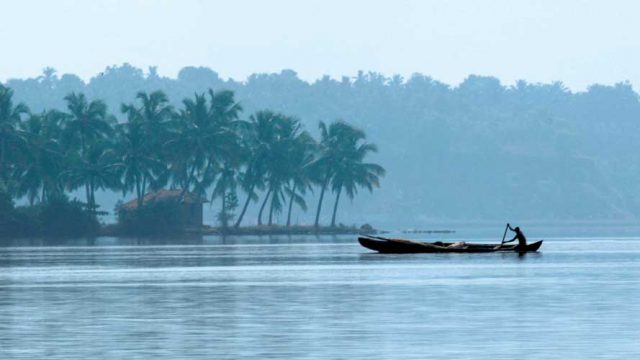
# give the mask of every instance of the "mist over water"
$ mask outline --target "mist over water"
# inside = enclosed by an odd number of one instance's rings
[[[562,359],[573,358],[633,358],[640,355],[640,326],[638,322],[640,289],[640,238],[599,237],[594,238],[546,237],[542,252],[519,257],[515,254],[443,254],[379,255],[359,246],[353,237],[292,237],[208,238],[188,241],[189,245],[147,244],[143,241],[108,238],[97,239],[92,247],[79,240],[59,244],[0,248],[0,358],[9,359],[154,358],[158,359],[327,358],[369,359],[373,358],[444,359],[465,357],[493,359],[532,358]],[[452,233],[446,239],[473,238]]]

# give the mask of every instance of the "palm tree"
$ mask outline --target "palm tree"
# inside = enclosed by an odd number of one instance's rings
[[[273,225],[273,215],[282,211],[283,206],[286,202],[286,198],[285,187],[291,177],[291,159],[295,149],[295,142],[300,132],[301,126],[298,120],[279,114],[278,114],[274,117],[276,126],[276,133],[270,146],[270,151],[267,157],[266,181],[271,192],[271,203],[269,211],[268,226]]]
[[[320,152],[313,164],[314,178],[321,188],[314,225],[319,227],[319,218],[326,189],[330,183],[337,195],[332,218],[332,226],[335,226],[335,215],[342,188],[350,187],[346,190],[351,198],[355,193],[356,185],[371,188],[377,185],[379,177],[384,174],[384,169],[375,164],[361,163],[367,153],[377,151],[373,144],[361,143],[366,137],[363,131],[355,128],[342,121],[336,121],[327,126],[323,121],[319,125],[321,132]]]
[[[245,151],[243,147],[239,132],[244,125],[239,119],[239,114],[242,110],[241,105],[235,101],[233,92],[229,91],[214,92],[211,88],[208,92],[210,101],[209,114],[211,118],[209,155],[208,176],[212,178],[218,178],[211,196],[211,204],[219,196],[222,200],[221,210],[219,214],[222,225],[226,228],[231,217],[229,205],[227,201],[230,195],[235,200],[239,169],[244,159]]]
[[[108,114],[106,104],[100,100],[88,101],[85,95],[81,93],[71,93],[64,98],[67,102],[68,114],[65,120],[64,140],[67,151],[66,157],[75,160],[73,164],[76,168],[68,173],[76,174],[69,179],[86,179],[85,184],[74,181],[68,183],[74,188],[84,185],[86,194],[87,203],[89,211],[95,211],[95,200],[93,195],[96,187],[95,181],[90,174],[94,173],[98,154],[105,150],[104,140],[112,135],[114,131],[112,125],[116,123],[114,118]],[[71,153],[79,143],[79,154]],[[78,166],[88,166],[83,171]],[[83,173],[87,176],[79,176]]]
[[[289,196],[289,201],[286,226],[289,227],[291,224],[291,215],[294,202],[304,211],[308,210],[303,196],[307,190],[312,188],[311,165],[313,161],[317,147],[315,140],[305,131],[295,137],[291,147],[288,164],[290,168],[289,175],[290,179],[286,190]]]
[[[192,191],[204,196],[207,190],[215,181],[222,169],[228,169],[238,166],[235,157],[240,145],[237,137],[238,115],[242,108],[234,99],[232,92],[226,91],[216,92],[209,90],[207,94],[195,94],[194,99],[184,99],[183,104],[184,108],[180,110],[179,120],[174,140],[168,141],[168,147],[172,153],[170,160],[173,184],[183,188],[183,192]],[[214,197],[226,191],[219,191],[213,193]],[[220,186],[226,186],[227,182],[223,182]]]
[[[332,188],[336,195],[331,222],[331,227],[335,226],[336,215],[341,194],[344,189],[351,200],[357,192],[358,187],[362,187],[368,189],[371,193],[374,187],[379,187],[379,178],[385,174],[385,170],[380,165],[372,163],[364,163],[363,161],[368,153],[378,151],[375,145],[367,143],[363,143],[358,145],[346,154],[337,165],[333,172],[332,184]]]
[[[166,95],[160,91],[156,91],[150,94],[139,92],[136,97],[141,102],[141,106],[137,107],[133,104],[122,104],[121,111],[127,115],[128,122],[117,126],[117,142],[118,154],[123,164],[123,189],[125,193],[135,189],[138,206],[142,205],[144,195],[148,186],[157,188],[163,185],[166,168],[164,164],[162,146],[168,136],[170,123],[173,116],[173,109],[168,103]]]
[[[230,196],[235,196],[236,189],[238,184],[237,177],[237,168],[234,166],[226,164],[220,171],[220,175],[212,193],[212,200],[216,198],[220,197],[222,201],[221,210],[218,215],[218,219],[223,227],[227,227],[230,220],[232,220],[232,214],[228,211],[232,210],[227,202]]]
[[[120,169],[122,173],[122,189],[125,194],[130,191],[135,191],[138,206],[142,206],[143,199],[147,187],[154,178],[154,174],[163,172],[164,164],[157,156],[159,152],[150,147],[148,143],[149,139],[144,132],[143,124],[130,113],[128,122],[118,125],[116,129],[116,151],[122,165]]]
[[[18,124],[21,122],[22,116],[28,114],[29,110],[27,106],[21,103],[14,106],[12,101],[13,93],[11,89],[0,84],[0,185],[7,185],[12,168],[11,163],[15,161],[14,157],[19,154],[21,149],[24,149],[26,142],[24,135],[18,128]]]
[[[84,157],[76,156],[72,161],[69,170],[65,171],[62,175],[67,181],[68,188],[73,189],[85,184],[86,193],[87,207],[90,212],[96,213],[95,191],[101,189],[117,190],[121,189],[121,176],[123,164],[118,161],[118,156],[107,141],[101,141],[94,144],[87,152]]]
[[[64,98],[67,102],[67,106],[69,113],[69,117],[66,122],[66,131],[67,141],[74,143],[77,139],[80,144],[80,153],[82,157],[92,144],[92,142],[100,140],[113,134],[113,130],[112,126],[116,121],[108,115],[106,104],[100,100],[94,100],[89,102],[84,94],[80,93],[71,93]]]
[[[39,115],[33,115],[21,124],[21,129],[26,135],[28,146],[23,154],[26,160],[21,165],[17,167],[16,176],[18,184],[18,196],[26,196],[32,205],[37,198],[42,202],[47,201],[49,196],[62,193],[63,186],[59,175],[65,165],[63,150],[60,143],[61,122],[65,115],[57,111],[46,111]]]
[[[273,225],[273,216],[281,211],[286,201],[286,188],[292,175],[291,164],[296,142],[301,133],[301,126],[299,120],[266,110],[258,112],[250,117],[249,126],[250,131],[248,135],[251,159],[246,168],[243,187],[247,193],[247,199],[236,226],[238,226],[250,200],[255,197],[254,192],[256,186],[264,185],[267,190],[258,214],[258,225],[262,225],[262,217],[265,209],[269,203],[268,225]]]
[[[241,143],[246,158],[245,163],[244,170],[240,176],[240,184],[243,190],[248,194],[234,227],[239,227],[247,210],[248,206],[251,201],[258,201],[256,190],[265,188],[265,180],[267,165],[267,159],[271,150],[271,144],[275,135],[276,129],[275,113],[265,110],[251,115],[249,121],[243,123],[240,129]],[[271,194],[270,188],[265,195],[258,216],[258,225],[262,225],[262,215]]]
[[[169,104],[169,100],[165,93],[159,90],[148,94],[145,92],[139,92],[135,97],[141,102],[141,106],[137,108],[133,105],[124,105],[122,111],[126,112],[134,110],[140,119],[144,128],[144,133],[147,138],[147,143],[150,147],[155,149],[158,154],[163,153],[157,151],[167,140],[169,133],[170,127],[174,125],[173,122],[175,115],[173,107]]]
[[[343,122],[333,122],[329,127],[322,121],[318,124],[321,131],[321,138],[319,146],[319,152],[312,164],[312,172],[313,180],[319,185],[321,189],[315,216],[314,226],[319,227],[319,219],[326,189],[333,174],[333,169],[339,158],[339,152],[337,147],[340,143],[339,139],[339,135],[343,126]]]
[[[241,181],[241,186],[247,194],[247,198],[240,214],[234,226],[237,228],[240,224],[245,214],[251,200],[256,201],[259,199],[255,191],[257,189],[263,189],[265,186],[265,178],[267,166],[267,159],[271,150],[270,146],[275,135],[276,129],[275,112],[264,110],[251,115],[249,121],[243,124],[241,128],[242,148],[243,146],[247,159],[244,172],[240,175]],[[258,225],[262,225],[262,215],[271,194],[271,188],[266,193],[259,211],[258,218]]]
[[[198,178],[204,170],[208,159],[208,147],[210,139],[210,135],[208,131],[210,126],[210,120],[208,112],[207,100],[204,94],[195,94],[194,99],[184,99],[183,104],[184,108],[180,110],[177,126],[171,140],[166,144],[170,150],[170,167],[173,184],[181,188],[185,192],[190,191],[193,184],[198,182]]]
[[[264,188],[263,173],[264,164],[261,162],[262,154],[261,147],[259,142],[255,124],[255,118],[252,114],[251,121],[241,121],[239,128],[239,141],[242,157],[243,170],[238,175],[238,180],[239,184],[247,196],[241,211],[234,225],[235,229],[239,227],[251,201],[257,201],[258,197],[255,190]]]

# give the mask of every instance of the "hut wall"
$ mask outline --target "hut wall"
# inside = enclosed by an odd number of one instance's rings
[[[183,206],[183,212],[185,221],[187,226],[192,226],[199,227],[203,225],[203,211],[201,203],[184,203]]]

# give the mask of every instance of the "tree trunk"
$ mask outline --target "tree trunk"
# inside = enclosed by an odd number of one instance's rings
[[[271,201],[269,214],[268,221],[268,226],[272,226],[273,223],[272,222],[274,206],[275,198],[277,197],[273,196],[273,192]]]
[[[90,184],[91,203],[91,209],[94,214],[96,209],[95,202],[95,190],[94,181],[95,180],[91,179]]]
[[[91,211],[91,207],[90,204],[91,200],[90,191],[90,186],[88,181],[85,185],[86,196],[87,210]]]
[[[142,181],[142,188],[141,195],[142,193],[142,198],[143,200],[146,193],[146,188],[147,180],[146,175],[144,175]]]
[[[139,175],[137,175],[135,176],[136,186],[137,205],[138,209],[142,207],[143,198],[142,195],[141,191]]]
[[[292,208],[293,202],[294,196],[295,198],[296,187],[297,183],[296,185],[295,181],[292,190],[292,192],[290,198],[289,204],[287,217],[287,221],[286,226],[289,227],[290,227],[291,219]]]
[[[327,175],[324,181],[322,186],[316,214],[314,226],[317,227],[319,226],[319,218],[321,210],[324,194],[329,181],[330,177],[331,176]]]
[[[184,198],[183,197],[187,191],[188,191],[191,180],[193,179],[196,168],[196,167],[197,166],[193,165],[190,173],[187,179],[182,191],[180,195],[180,198]]]
[[[242,210],[235,224],[234,225],[235,228],[238,228],[244,216],[249,204],[251,199],[251,195],[252,195],[255,188],[255,184],[256,183],[252,184],[248,193],[247,198],[244,205]]]
[[[262,225],[262,215],[267,202],[271,193],[271,188],[270,188],[265,196],[265,198],[261,206],[258,216],[258,224],[259,226]]]
[[[340,187],[337,193],[335,202],[333,210],[332,218],[331,223],[331,227],[335,227],[335,222],[338,205],[339,202],[342,189],[342,187]]]
[[[226,208],[226,189],[223,188],[222,197],[222,207],[220,219],[222,220],[221,223],[224,229],[225,228],[227,227]]]

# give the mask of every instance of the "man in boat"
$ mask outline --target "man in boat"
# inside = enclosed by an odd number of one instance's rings
[[[512,228],[509,223],[507,225],[509,230],[515,232],[515,236],[511,240],[505,241],[505,243],[509,243],[518,240],[518,244],[515,249],[526,249],[527,245],[526,237],[520,229],[519,227]]]

